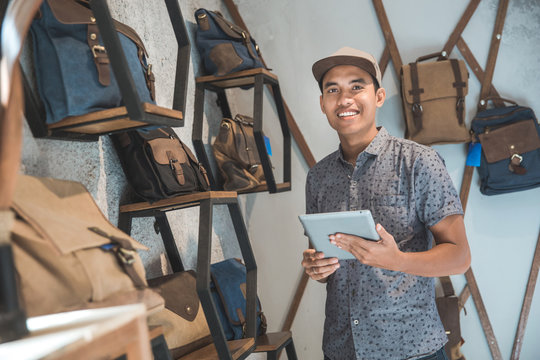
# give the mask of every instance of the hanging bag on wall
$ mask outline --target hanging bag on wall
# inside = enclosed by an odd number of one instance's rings
[[[122,97],[116,80],[110,66],[107,52],[103,45],[97,25],[86,0],[47,0],[42,3],[39,17],[34,20],[31,29],[38,91],[45,108],[47,124],[52,124],[70,116],[76,116],[98,111],[123,106]],[[154,103],[154,76],[146,60],[147,52],[141,39],[133,29],[115,20],[115,24],[138,94],[143,102]]]
[[[450,277],[446,276],[439,278],[443,289],[444,295],[436,298],[436,304],[440,318],[448,338],[448,341],[445,346],[445,351],[450,360],[465,360],[465,358],[461,351],[461,346],[463,345],[464,341],[461,336],[459,307],[459,299],[455,294],[453,286]]]
[[[436,53],[417,58],[416,62],[402,66],[401,71],[401,88],[403,109],[406,123],[406,138],[425,145],[468,142],[471,136],[465,125],[465,97],[468,91],[468,72],[464,61],[455,59],[442,60],[433,62],[421,63],[424,61],[436,57],[440,57],[442,53]]]
[[[513,104],[509,106],[482,110],[477,113],[471,124],[471,128],[474,133],[474,141],[480,143],[482,148],[480,165],[478,169],[481,183],[480,191],[486,195],[492,195],[525,190],[540,186],[540,127],[532,109],[518,105],[512,101],[504,99],[499,99]],[[491,100],[496,98],[487,98]]]
[[[211,282],[210,286],[217,308],[219,317],[225,333],[226,338],[229,340],[245,338],[246,332],[246,268],[239,259],[228,259],[211,265]],[[257,336],[265,335],[267,326],[266,319],[263,313],[259,299],[257,297],[256,322]]]
[[[105,218],[84,186],[77,182],[27,176],[19,176],[13,202],[13,209],[18,217],[13,229],[11,238],[14,256],[24,306],[29,317],[52,313],[81,309],[144,302],[150,312],[163,308],[163,299],[155,292],[147,288],[143,264],[137,252],[146,248],[114,226]]]
[[[224,189],[230,191],[246,191],[266,183],[263,170],[255,141],[253,129],[253,119],[247,116],[238,114],[234,119],[224,118],[222,119],[219,132],[212,146],[214,155],[220,172],[224,180]]]
[[[211,343],[212,339],[205,315],[200,302],[196,289],[196,277],[194,271],[184,271],[148,280],[149,285],[158,292],[165,300],[165,308],[160,312],[153,315],[148,319],[149,325],[161,325],[164,331],[165,339],[170,350],[173,359],[177,359]]]
[[[195,13],[198,26],[196,34],[196,43],[208,75],[221,76],[234,72],[248,69],[264,67],[260,58],[259,49],[254,39],[250,36],[249,32],[230,22],[223,17],[221,13],[199,8]]]
[[[111,136],[127,179],[137,194],[148,201],[153,201],[206,190],[210,187],[206,171],[189,148],[183,143],[171,128],[165,127],[160,129],[130,131],[112,135]]]

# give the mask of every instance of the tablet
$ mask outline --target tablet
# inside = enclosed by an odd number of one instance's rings
[[[341,260],[350,259],[355,259],[354,255],[330,243],[329,236],[338,232],[348,234],[359,236],[368,240],[379,241],[379,236],[375,228],[375,224],[370,210],[358,210],[356,211],[348,211],[312,214],[300,215],[299,218],[312,245],[316,250],[324,253],[326,257],[336,257]]]

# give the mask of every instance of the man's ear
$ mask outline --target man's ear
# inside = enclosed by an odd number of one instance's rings
[[[379,88],[376,93],[376,105],[377,107],[381,107],[384,103],[386,96],[386,92],[384,88]]]
[[[322,113],[325,113],[325,111],[323,103],[323,96],[321,93],[320,98],[320,105]]]

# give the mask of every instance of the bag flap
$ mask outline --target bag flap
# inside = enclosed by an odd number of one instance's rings
[[[128,240],[135,249],[147,250],[145,246],[137,242],[108,221],[100,210],[90,194],[83,185],[78,182],[48,178],[41,178],[23,175],[19,175],[12,205],[15,212],[31,225],[45,239],[54,244],[61,253],[65,254],[82,249],[100,246],[112,242],[107,238],[88,229],[95,227],[109,235]]]
[[[436,297],[436,304],[440,318],[448,337],[449,343],[450,345],[458,344],[461,340],[460,320],[459,307],[459,299],[455,296],[450,296],[446,297]]]
[[[188,321],[194,321],[200,309],[200,303],[196,288],[196,279],[194,271],[186,271],[172,274],[153,279],[148,280],[148,284],[153,288],[159,288],[161,295],[165,300],[165,307]]]
[[[60,22],[64,24],[94,24],[95,20],[92,10],[79,2],[71,0],[46,0],[55,18]],[[139,48],[142,48],[146,56],[148,56],[146,49],[141,39],[134,29],[118,21],[113,19],[116,29],[137,44]],[[84,3],[88,2],[83,0]]]
[[[492,129],[486,128],[484,133],[478,135],[484,153],[488,162],[491,163],[511,158],[514,155],[521,155],[527,152],[535,150],[540,148],[540,138],[535,124],[535,120],[529,119],[502,126]]]
[[[156,138],[147,142],[152,152],[152,154],[156,162],[163,165],[169,164],[171,159],[176,159],[181,165],[188,162],[186,154],[183,148],[180,143],[178,139],[164,138]]]
[[[246,278],[246,267],[237,259],[228,259],[211,265],[211,274],[212,282],[218,293],[226,313],[228,319],[231,324],[240,325],[241,323],[240,319],[237,313],[237,309],[240,309],[245,315],[246,304],[245,291],[241,291],[244,286],[245,288]]]
[[[421,103],[422,102],[440,98],[453,97],[457,97],[457,89],[452,85],[456,82],[450,59],[441,61],[422,63],[417,63],[419,88],[424,90],[419,94]],[[402,83],[402,93],[407,103],[413,104],[413,95],[409,92],[412,88],[412,82],[411,78],[410,63],[402,67],[401,77]],[[468,72],[464,61],[458,60],[461,77],[461,81],[467,85],[463,88],[463,96],[466,96],[468,92]]]
[[[249,38],[249,33],[235,24],[225,19],[220,13],[206,10],[207,15],[210,15],[218,27],[228,36],[232,38],[241,40],[245,37]]]

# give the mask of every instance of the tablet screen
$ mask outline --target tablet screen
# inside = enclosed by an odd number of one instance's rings
[[[359,236],[368,240],[379,241],[379,236],[375,229],[375,224],[372,216],[370,210],[359,210],[355,211],[350,211],[323,213],[300,215],[299,218],[312,245],[318,251],[322,251],[326,257],[336,257],[342,260],[347,259],[356,259],[352,254],[330,243],[329,236],[338,232],[348,234]]]

